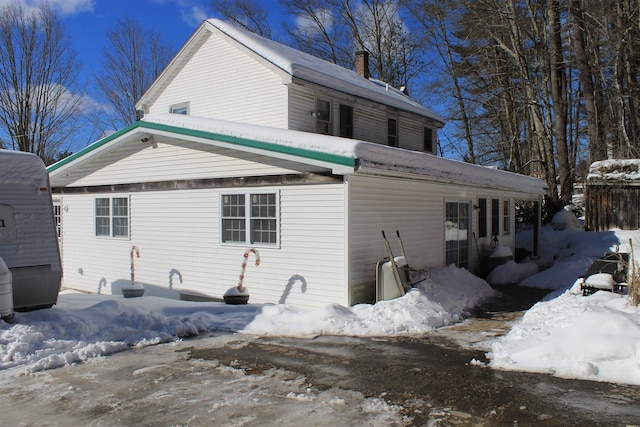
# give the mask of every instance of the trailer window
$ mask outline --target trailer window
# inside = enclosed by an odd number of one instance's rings
[[[129,197],[114,197],[112,198],[95,198],[95,235],[103,237],[125,238],[129,238]]]
[[[259,244],[274,245],[278,244],[278,193],[254,193],[222,194],[221,199],[221,242],[226,243]]]

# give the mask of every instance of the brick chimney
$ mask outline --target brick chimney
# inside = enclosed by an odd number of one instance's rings
[[[355,63],[356,73],[365,78],[366,79],[370,79],[369,66],[369,53],[363,50],[355,52]]]

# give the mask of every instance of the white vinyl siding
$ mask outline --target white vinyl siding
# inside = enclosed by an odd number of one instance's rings
[[[207,40],[172,80],[155,102],[146,108],[148,114],[167,113],[172,105],[189,102],[189,115],[282,128],[287,127],[287,88],[283,83],[281,77],[234,46],[222,40],[215,34],[211,34]]]
[[[480,198],[486,198],[490,204],[491,198],[507,197],[518,200],[518,193],[472,186],[421,180],[356,175],[348,177],[349,235],[349,277],[351,298],[350,303],[366,302],[361,299],[375,294],[375,277],[376,263],[387,256],[381,233],[385,230],[395,257],[402,253],[394,235],[396,230],[400,231],[409,265],[416,268],[438,268],[446,266],[444,237],[445,201],[456,200],[466,203],[471,202],[470,208]],[[471,225],[468,231],[468,239],[478,235],[476,217],[478,209],[469,209]],[[491,249],[491,235],[486,238],[477,240],[478,250],[484,252]],[[469,267],[476,268],[478,261],[478,251],[469,250]],[[502,237],[500,243],[512,248],[515,244],[513,234]],[[469,241],[473,248],[476,243]]]
[[[332,104],[331,113],[333,117],[340,117],[340,104],[350,105],[353,109],[353,138],[355,139],[387,145],[388,141],[388,117],[392,117],[397,120],[397,139],[401,148],[419,151],[423,150],[424,144],[423,129],[425,125],[423,118],[404,112],[390,110],[385,107],[366,100],[324,89],[305,82],[305,85],[299,84],[290,85],[289,99],[289,129],[310,132],[316,132],[316,98],[330,100]],[[331,128],[330,134],[339,134],[338,126],[334,123]]]
[[[197,143],[183,141],[176,143],[170,141],[162,142],[159,137],[155,137],[155,146],[141,143],[131,144],[110,152],[102,158],[99,165],[89,162],[65,180],[76,178],[72,185],[77,186],[113,184],[209,178],[222,178],[267,175],[283,175],[317,171],[317,168],[252,154],[237,155],[235,151]]]
[[[131,194],[131,240],[111,239],[95,239],[88,251],[87,236],[93,235],[93,205],[95,196],[83,194],[65,194],[65,205],[70,207],[64,214],[65,286],[86,291],[119,294],[121,288],[130,281],[130,251],[133,244],[140,249],[140,258],[136,260],[136,280],[155,292],[176,298],[179,292],[195,295],[220,298],[231,287],[237,284],[244,252],[250,245],[220,245],[220,194],[233,192],[231,188],[218,191],[213,189],[147,192]],[[280,191],[280,247],[256,246],[261,258],[260,267],[255,267],[251,259],[247,266],[244,283],[250,292],[252,303],[277,303],[281,301],[299,306],[321,307],[331,303],[347,304],[345,277],[345,245],[344,184],[292,186],[277,188],[245,188],[248,193]]]

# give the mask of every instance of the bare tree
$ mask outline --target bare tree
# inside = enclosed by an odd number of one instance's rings
[[[113,110],[109,121],[114,130],[118,129],[131,123],[136,120],[135,104],[172,58],[175,53],[171,47],[162,43],[159,32],[145,31],[134,18],[126,17],[117,23],[116,28],[108,32],[109,45],[103,50],[104,59],[100,74],[96,78],[96,83],[99,90]]]
[[[373,77],[384,81],[396,87],[406,86],[418,73],[421,62],[418,38],[412,36],[401,16],[401,10],[397,0],[360,0],[356,1],[334,0],[280,0],[286,11],[296,18],[296,25],[286,27],[293,44],[296,48],[351,69],[354,64],[354,52],[364,49],[370,53],[372,72]]]
[[[225,20],[240,28],[247,30],[267,38],[272,38],[272,32],[268,20],[268,10],[255,0],[211,0],[211,6],[214,11],[219,13]]]
[[[6,4],[0,8],[0,126],[8,136],[8,140],[0,140],[0,145],[11,149],[35,153],[42,158],[52,158],[75,130],[81,110],[83,96],[71,92],[79,68],[75,56],[70,47],[58,17],[45,2],[32,9],[26,9],[18,2]]]

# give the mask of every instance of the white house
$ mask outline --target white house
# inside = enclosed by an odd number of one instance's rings
[[[387,255],[380,230],[401,231],[409,263],[415,267],[441,267],[451,263],[472,268],[479,258],[472,237],[497,233],[502,244],[514,248],[514,201],[539,201],[546,188],[538,179],[367,142],[322,135],[173,114],[151,115],[50,167],[51,184],[62,209],[62,251],[65,286],[87,291],[115,293],[130,280],[130,249],[135,244],[142,254],[136,265],[136,276],[151,292],[172,290],[186,297],[219,298],[238,281],[243,254],[249,247],[259,250],[261,266],[248,265],[244,284],[250,289],[252,302],[285,302],[302,306],[320,306],[330,303],[349,305],[374,300],[376,263]]]
[[[342,68],[214,20],[204,22],[139,102],[143,118],[126,128],[49,167],[51,184],[58,208],[65,287],[94,292],[115,293],[130,283],[132,246],[141,251],[135,265],[136,278],[152,294],[170,294],[184,298],[219,298],[238,281],[245,250],[256,249],[262,261],[257,268],[249,257],[244,285],[250,290],[251,302],[279,303],[316,307],[332,303],[349,305],[376,300],[376,266],[387,254],[380,230],[400,231],[411,267],[432,268],[453,264],[473,270],[496,236],[502,245],[515,248],[514,202],[523,201],[538,205],[546,186],[537,179],[433,156],[436,130],[443,125],[440,118],[399,91]]]

